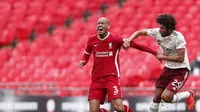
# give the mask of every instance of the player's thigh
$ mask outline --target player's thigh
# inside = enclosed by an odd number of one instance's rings
[[[100,100],[92,99],[93,100],[89,100],[89,106],[90,112],[98,112],[100,107]]]
[[[100,104],[103,104],[105,100],[106,96],[106,92],[107,94],[106,89],[101,89],[95,88],[97,89],[90,89],[88,98],[89,102],[91,100],[96,100],[100,101]]]
[[[165,67],[162,71],[162,72],[159,78],[157,79],[155,87],[158,88],[164,88],[165,89],[167,87],[171,80],[171,69]]]
[[[172,77],[172,79],[170,83],[168,85],[166,89],[169,91],[173,92],[174,93],[178,92],[183,86],[185,83],[188,77],[189,73],[190,72],[186,69],[177,69],[179,70],[175,70],[174,73],[174,77]]]

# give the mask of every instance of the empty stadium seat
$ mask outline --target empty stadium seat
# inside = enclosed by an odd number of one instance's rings
[[[42,11],[43,6],[44,6],[42,2],[40,1],[33,1],[35,2],[30,2],[29,6],[27,7],[29,7],[27,12],[28,16],[30,14],[38,14],[39,15]]]
[[[88,3],[88,7],[87,7],[89,11],[93,12],[98,11],[100,11],[100,8],[103,2],[104,1],[99,0],[95,0],[97,1],[89,1]]]
[[[10,14],[11,8],[12,8],[10,3],[8,2],[1,2],[0,0],[0,15],[5,14]]]
[[[28,40],[31,33],[32,32],[33,24],[28,22],[24,22],[19,25],[21,26],[18,26],[16,30],[17,34],[17,38],[20,40]]]
[[[44,13],[49,13],[53,15],[55,13],[57,6],[58,8],[59,3],[58,2],[54,0],[49,0],[51,1],[47,1],[44,6]]]
[[[76,9],[80,9],[78,10],[73,10],[71,13],[71,17],[72,15],[73,19],[77,19],[83,17],[83,14],[86,10],[88,5],[87,2],[83,1],[79,0],[81,1],[77,1],[74,6]]]
[[[3,45],[9,45],[13,42],[15,34],[15,29],[11,28],[7,28],[3,30],[0,37],[0,44]]]
[[[53,23],[57,25],[63,25],[67,18],[68,16],[69,18],[69,12],[70,14],[69,8],[64,6],[59,6],[56,10],[54,17],[54,19]]]
[[[38,20],[35,25],[34,28],[37,33],[46,33],[48,29],[48,28],[50,25],[52,20],[52,16],[48,14],[42,14],[38,19]]]

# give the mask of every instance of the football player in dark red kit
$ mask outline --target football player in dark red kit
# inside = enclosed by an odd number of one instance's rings
[[[158,55],[156,56],[158,60],[162,61],[163,60],[166,62],[163,71],[162,71],[160,76],[157,80],[155,86],[155,94],[153,100],[150,105],[149,112],[159,112],[159,106],[161,102],[173,103],[177,103],[181,100],[185,100],[188,106],[188,110],[191,111],[193,110],[195,105],[194,96],[194,92],[193,90],[183,91],[179,92],[182,87],[183,87],[189,76],[190,65],[189,62],[185,39],[181,32],[175,30],[176,28],[177,21],[176,20],[172,15],[168,14],[161,14],[157,16],[156,20],[157,24],[158,22],[159,28],[142,29],[135,32],[124,42],[123,46],[125,49],[129,47],[129,42],[141,36],[147,36],[152,37],[156,40],[158,45],[162,48],[163,53],[158,53]]]
[[[107,94],[108,94],[108,102],[111,102],[114,108],[117,112],[132,112],[132,110],[127,106],[122,104],[122,97],[119,80],[120,76],[119,61],[118,55],[121,47],[122,47],[124,40],[122,37],[113,34],[108,31],[110,27],[110,23],[108,19],[104,17],[102,17],[98,19],[97,26],[97,34],[94,35],[89,38],[85,50],[85,52],[82,59],[79,63],[80,68],[81,68],[86,65],[89,59],[91,53],[93,52],[94,59],[94,63],[92,73],[92,82],[89,91],[88,102],[89,100],[89,106],[90,112],[99,112],[103,111],[100,108],[100,104],[103,104]],[[130,47],[135,48],[155,55],[158,53],[157,52],[145,46],[140,45],[133,42],[132,41]]]

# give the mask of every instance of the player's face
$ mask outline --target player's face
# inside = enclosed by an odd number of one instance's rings
[[[162,37],[169,36],[170,34],[169,35],[169,30],[164,26],[160,24],[160,28],[159,31]]]
[[[104,19],[99,19],[97,23],[97,33],[100,35],[104,34],[108,32],[109,26],[108,22]]]

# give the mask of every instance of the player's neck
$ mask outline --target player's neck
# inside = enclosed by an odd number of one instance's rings
[[[169,30],[168,33],[167,37],[168,36],[170,36],[172,34],[173,30]]]
[[[107,37],[109,33],[110,32],[107,32],[101,35],[98,34],[98,37],[101,39],[103,39]]]

